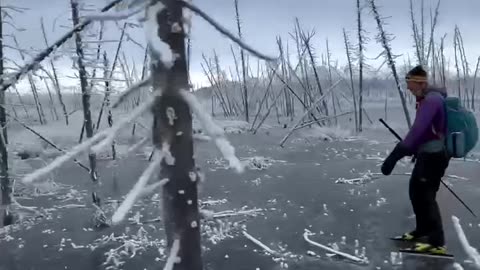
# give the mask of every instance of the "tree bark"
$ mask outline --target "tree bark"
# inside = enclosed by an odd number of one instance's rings
[[[88,84],[86,71],[85,66],[83,62],[84,56],[84,52],[82,46],[82,39],[79,32],[75,32],[75,37],[77,60],[77,64],[79,69],[80,85],[81,85],[83,110],[85,127],[85,131],[87,138],[91,138],[93,135],[93,125],[90,108],[90,90]],[[95,185],[98,184],[98,181],[96,173],[96,156],[92,152],[88,154],[91,172],[90,173],[91,178]],[[77,0],[71,0],[72,18],[74,26],[79,24],[78,4]],[[92,196],[95,204],[100,205],[98,198],[98,194],[93,190]]]
[[[0,216],[2,220],[2,226],[10,225],[11,221],[11,216],[8,211],[8,207],[11,203],[11,199],[12,191],[10,180],[8,172],[8,168],[7,131],[6,121],[5,100],[5,90],[0,91],[0,122],[3,132],[0,133],[0,150],[1,158],[0,165],[1,191],[0,193],[1,199]],[[0,4],[0,85],[4,84],[3,83],[4,65],[3,56],[3,23],[2,8]]]
[[[185,46],[185,33],[182,21],[182,6],[178,0],[165,0],[161,2],[152,0],[152,6],[148,7],[149,11],[158,10],[152,19],[156,19],[158,26],[156,32],[159,38],[169,46],[176,57],[172,67],[167,67],[160,58],[160,53],[154,48],[150,48],[150,54],[152,59],[151,68],[154,91],[162,95],[157,95],[152,111],[154,116],[152,131],[153,142],[157,150],[163,150],[165,145],[170,145],[170,152],[174,159],[173,164],[162,161],[159,180],[166,178],[170,179],[163,189],[163,209],[168,248],[171,250],[174,241],[179,239],[180,247],[177,256],[182,260],[173,266],[173,270],[203,270],[201,253],[197,182],[192,180],[191,176],[196,174],[195,163],[193,157],[192,118],[190,108],[180,94],[180,90],[189,90]],[[163,4],[165,8],[159,8]]]

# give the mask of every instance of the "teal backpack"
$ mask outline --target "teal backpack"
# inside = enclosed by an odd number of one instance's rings
[[[446,148],[449,155],[454,158],[465,158],[470,151],[476,146],[479,136],[479,132],[476,119],[473,113],[462,106],[460,99],[456,97],[446,97],[445,100],[446,117],[447,125]]]

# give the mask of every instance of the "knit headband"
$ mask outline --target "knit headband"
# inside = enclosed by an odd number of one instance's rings
[[[417,82],[427,82],[427,78],[426,76],[412,75],[408,75],[404,78],[408,81]]]

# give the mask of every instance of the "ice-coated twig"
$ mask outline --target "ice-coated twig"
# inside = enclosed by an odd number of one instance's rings
[[[121,222],[125,217],[128,212],[133,206],[136,200],[142,193],[149,180],[158,169],[164,157],[164,153],[162,151],[158,151],[156,155],[154,155],[154,159],[145,170],[142,174],[138,181],[130,191],[127,195],[125,199],[115,212],[112,217],[112,224],[115,225]],[[162,184],[164,184],[168,181],[166,181]]]
[[[250,209],[252,210],[233,211],[229,210],[215,213],[212,214],[212,218],[224,218],[238,216],[254,216],[265,211],[262,209]]]
[[[30,62],[25,65],[16,73],[7,79],[5,79],[3,84],[0,87],[0,91],[4,91],[11,86],[16,84],[22,77],[30,71],[35,69],[39,64],[41,62],[49,56],[53,52],[59,47],[63,44],[74,35],[74,33],[82,31],[85,27],[92,23],[92,20],[85,20],[84,22],[80,23],[54,43],[34,57]],[[104,7],[100,12],[105,12],[109,10],[124,0],[114,0]]]
[[[342,78],[328,88],[323,95],[320,96],[304,114],[299,119],[299,120],[290,130],[284,137],[280,143],[280,145],[282,148],[286,141],[296,129],[300,124],[302,120],[316,108],[317,108],[318,104],[324,100],[330,93],[342,80]]]
[[[145,9],[149,3],[148,1],[142,1],[144,2],[138,5],[134,8],[133,7],[123,11],[118,12],[104,13],[93,14],[85,15],[83,18],[87,20],[102,21],[114,21],[123,20],[131,17],[145,10]]]
[[[89,150],[92,146],[100,141],[105,139],[114,134],[129,122],[133,120],[133,112],[132,115],[127,118],[121,120],[115,125],[98,133],[91,138],[76,146],[62,156],[58,157],[48,165],[33,172],[25,176],[22,180],[23,183],[30,183],[44,175],[48,174],[53,170],[61,166],[66,162],[74,158],[80,154]],[[146,106],[150,106],[154,103],[152,99],[151,101],[144,103],[141,107]],[[136,112],[141,108],[137,107],[135,111]]]
[[[234,168],[238,173],[242,173],[244,170],[244,166],[236,156],[234,147],[230,143],[225,137],[224,130],[217,125],[213,120],[209,114],[202,108],[202,106],[194,95],[184,90],[179,91],[183,97],[189,105],[189,106],[197,116],[206,132],[214,141],[216,145],[222,153],[225,158],[229,161],[230,166]]]
[[[129,88],[120,94],[120,95],[116,101],[112,106],[112,108],[116,108],[122,103],[132,94],[133,94],[144,87],[145,87],[151,84],[151,79],[152,78],[148,77],[147,78],[141,81],[134,84]]]
[[[68,161],[74,158],[80,154],[89,150],[91,146],[99,141],[108,135],[107,130],[98,133],[91,138],[76,146],[69,151],[63,155],[56,158],[50,164],[31,173],[26,175],[21,181],[24,183],[30,183],[47,174],[48,174],[55,169],[61,166]]]
[[[146,137],[144,138],[132,146],[128,148],[127,153],[127,155],[130,154],[130,153],[135,151],[146,143],[151,139],[150,137]]]
[[[196,14],[205,20],[211,25],[218,31],[230,39],[237,44],[243,49],[247,51],[253,55],[261,59],[268,61],[277,61],[278,58],[265,55],[259,52],[251,47],[247,44],[243,42],[233,34],[229,31],[223,27],[207,14],[199,8],[192,3],[182,0],[178,1],[185,7],[189,9]]]
[[[169,256],[164,267],[164,270],[173,270],[174,264],[177,263],[178,259],[178,255],[180,248],[180,241],[179,239],[175,239],[173,243],[170,252]]]
[[[305,231],[305,233],[303,235],[304,239],[309,243],[313,245],[321,248],[329,252],[334,253],[341,256],[349,259],[359,263],[366,263],[369,262],[365,259],[360,258],[343,252],[338,251],[326,246],[316,242],[309,239],[309,235],[311,235],[311,233],[307,231]]]
[[[455,230],[458,236],[463,248],[469,257],[473,262],[475,267],[480,270],[480,256],[479,252],[475,248],[470,245],[468,240],[461,226],[460,221],[456,216],[452,216],[452,222],[453,220]]]
[[[130,113],[129,116],[119,121],[116,125],[109,129],[109,130],[105,139],[104,139],[92,148],[92,152],[96,153],[97,155],[103,149],[108,146],[112,144],[113,141],[117,135],[118,131],[126,125],[135,119],[139,117],[144,113],[150,109],[154,102],[154,99],[152,99],[135,108],[135,110]]]
[[[144,196],[148,195],[153,192],[158,188],[163,186],[170,180],[168,179],[164,179],[160,181],[153,184],[148,185],[144,187],[140,196],[144,197]]]
[[[10,114],[6,112],[5,112],[7,116],[8,116],[11,118],[26,129],[28,130],[37,136],[42,140],[57,150],[61,152],[65,153],[65,150],[62,149],[57,146],[49,140],[47,139],[39,133],[25,124],[15,117]],[[88,171],[90,171],[90,169],[86,166],[82,164],[82,163],[75,159],[72,160],[79,165],[79,166]],[[1,106],[0,104],[0,107],[4,107],[5,106]]]
[[[245,231],[242,231],[243,235],[251,241],[258,246],[262,248],[269,253],[273,255],[279,255],[279,253],[278,252],[273,250],[264,244],[263,243],[252,236]]]

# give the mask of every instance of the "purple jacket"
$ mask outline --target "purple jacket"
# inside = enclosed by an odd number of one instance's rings
[[[417,101],[417,110],[415,120],[410,130],[404,139],[403,144],[413,153],[418,153],[420,146],[430,141],[441,139],[446,133],[446,118],[444,106],[444,98],[447,96],[446,89],[442,88],[428,88],[425,97]]]

